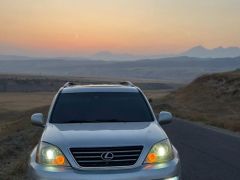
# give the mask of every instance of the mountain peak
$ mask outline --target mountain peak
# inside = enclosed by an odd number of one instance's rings
[[[229,47],[225,48],[221,46],[211,49],[205,48],[204,46],[198,45],[182,53],[181,55],[186,56],[194,57],[207,58],[218,58],[231,57],[235,57],[240,56],[240,48],[238,47]]]
[[[207,49],[205,47],[201,45],[198,45],[193,47],[189,50],[198,49]]]

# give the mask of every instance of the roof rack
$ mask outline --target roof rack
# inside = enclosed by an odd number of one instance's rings
[[[76,85],[75,83],[71,82],[66,82],[63,86],[64,88],[67,87],[73,86]]]
[[[125,86],[129,86],[134,87],[135,86],[132,82],[128,81],[122,81],[124,82],[120,82],[119,84]]]
[[[135,86],[132,82],[128,81],[122,81],[124,82],[120,82],[119,84],[124,86],[128,86],[135,87]],[[68,87],[72,87],[70,86],[78,85],[73,82],[66,82],[63,86],[63,88]]]

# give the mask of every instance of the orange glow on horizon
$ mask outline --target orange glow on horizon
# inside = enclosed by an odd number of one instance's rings
[[[2,0],[0,3],[0,45],[9,44],[14,47],[19,47],[33,51],[45,52],[58,51],[69,53],[93,53],[104,50],[120,53],[152,54],[159,53],[174,53],[199,44],[209,47],[226,46],[240,46],[240,38],[239,34],[240,30],[240,12],[237,7],[240,7],[240,1],[232,0],[225,0],[199,1],[185,0],[181,1],[175,0],[118,0],[114,1],[110,0],[53,0],[49,1],[15,0]]]

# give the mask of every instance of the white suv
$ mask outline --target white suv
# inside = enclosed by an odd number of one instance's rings
[[[43,133],[39,143],[35,148],[31,154],[29,166],[29,176],[31,179],[66,180],[161,180],[176,180],[180,179],[180,162],[177,150],[173,146],[160,125],[171,122],[173,116],[168,112],[160,112],[157,120],[148,101],[141,90],[129,82],[125,82],[114,85],[76,85],[72,83],[66,83],[59,91],[55,97],[52,104],[47,118],[43,119],[43,114],[39,113],[32,115],[32,123],[44,127]]]

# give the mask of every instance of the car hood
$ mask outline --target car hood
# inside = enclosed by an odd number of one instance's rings
[[[155,143],[167,138],[167,136],[163,130],[157,122],[129,122],[127,123],[92,123],[70,124],[47,124],[47,125],[43,133],[41,141],[47,142],[57,146],[61,148],[80,147],[88,147],[125,146],[140,145],[147,146],[151,146]]]

